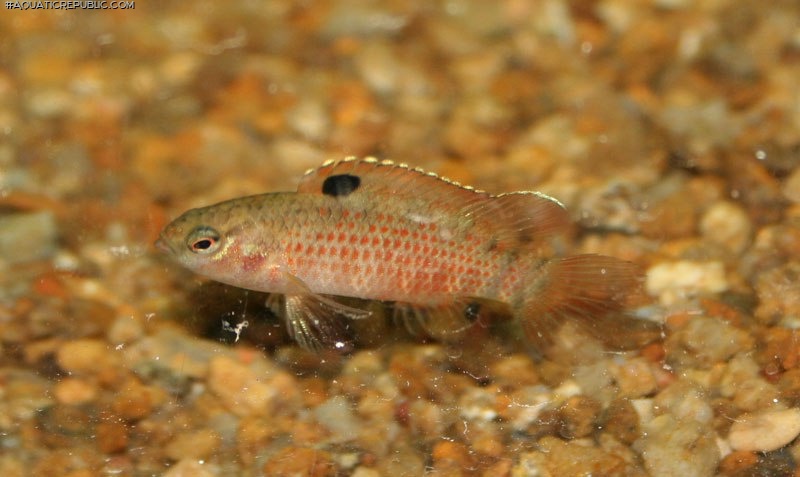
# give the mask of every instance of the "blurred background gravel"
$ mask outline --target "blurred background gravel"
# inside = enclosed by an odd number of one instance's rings
[[[798,475],[800,410],[800,4],[793,0],[531,0],[196,2],[141,2],[128,10],[6,10],[0,17],[0,414],[0,475],[7,476],[346,476],[787,476]],[[280,322],[263,307],[264,296],[205,282],[161,258],[151,246],[161,227],[184,209],[246,194],[293,189],[302,172],[330,158],[368,154],[412,164],[490,191],[538,189],[565,202],[579,227],[573,251],[604,253],[635,261],[645,270],[645,295],[633,311],[664,324],[664,340],[625,352],[607,351],[594,340],[565,329],[539,358],[504,329],[476,330],[464,343],[426,343],[380,321],[364,325],[355,354],[310,356],[287,341]],[[237,343],[229,329],[245,319],[249,324]]]

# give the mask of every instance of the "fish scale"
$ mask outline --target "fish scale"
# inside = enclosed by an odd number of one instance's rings
[[[350,158],[326,163],[301,178],[297,192],[276,192],[235,199],[184,213],[164,229],[156,245],[186,267],[215,280],[243,288],[284,295],[283,310],[290,334],[305,348],[343,347],[347,337],[347,320],[367,317],[369,312],[343,305],[330,296],[340,296],[393,302],[399,317],[406,321],[406,328],[416,328],[441,339],[470,327],[477,303],[492,302],[505,305],[533,342],[540,341],[566,320],[575,319],[597,330],[603,327],[613,333],[618,325],[603,318],[622,307],[626,295],[637,286],[638,276],[634,265],[611,257],[588,254],[561,258],[555,254],[554,240],[568,232],[572,223],[560,202],[536,191],[492,195],[404,165],[372,159]]]

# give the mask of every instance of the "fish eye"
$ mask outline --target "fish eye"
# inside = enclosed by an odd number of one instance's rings
[[[201,226],[194,229],[187,237],[187,245],[190,251],[194,253],[203,254],[214,252],[218,247],[220,242],[220,234],[213,228],[206,226]]]

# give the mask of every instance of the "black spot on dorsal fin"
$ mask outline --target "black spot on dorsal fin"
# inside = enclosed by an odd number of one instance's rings
[[[348,195],[357,189],[360,185],[361,181],[360,177],[349,174],[332,175],[325,179],[322,185],[322,194],[329,195],[335,197],[345,196]]]

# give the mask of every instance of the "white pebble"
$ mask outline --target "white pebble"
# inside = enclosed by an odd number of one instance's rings
[[[720,293],[727,290],[729,286],[725,276],[725,271],[722,262],[717,261],[699,262],[684,260],[672,262],[660,263],[648,269],[646,279],[646,290],[652,296],[657,296],[663,305],[669,305],[686,297],[702,294]]]
[[[710,241],[724,247],[730,251],[737,254],[743,252],[750,242],[752,234],[752,225],[746,212],[739,206],[733,203],[725,201],[719,201],[710,206],[701,219],[700,224],[700,229],[703,236]]]
[[[791,442],[800,432],[800,409],[795,408],[784,410],[770,411],[752,414],[746,414],[737,418],[731,427],[728,437],[731,447],[736,450],[765,452],[769,452],[780,448]]]
[[[785,180],[783,184],[782,190],[783,196],[795,204],[800,203],[800,168],[796,168]]]

